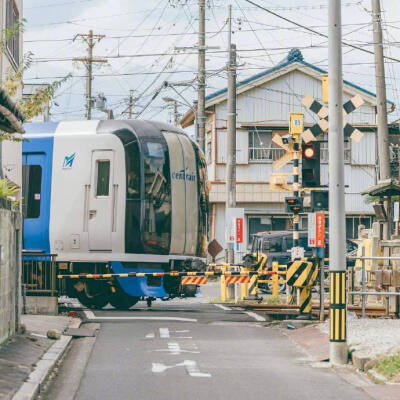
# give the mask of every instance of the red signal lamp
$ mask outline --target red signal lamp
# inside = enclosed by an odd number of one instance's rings
[[[313,147],[311,147],[307,146],[304,150],[304,156],[309,159],[314,157],[315,155],[315,151]]]

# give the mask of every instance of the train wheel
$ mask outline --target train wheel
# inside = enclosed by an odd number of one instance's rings
[[[110,295],[108,286],[104,284],[94,287],[84,282],[84,289],[78,292],[77,293],[77,297],[81,304],[89,308],[100,309],[107,305],[109,301],[109,295]]]
[[[195,297],[197,290],[197,285],[193,284],[183,285],[183,294],[187,297]]]
[[[139,297],[134,297],[122,292],[112,292],[110,296],[110,304],[115,308],[121,310],[127,310],[139,301]]]

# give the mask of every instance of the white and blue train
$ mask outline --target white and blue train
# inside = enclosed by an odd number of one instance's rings
[[[198,147],[182,130],[166,124],[148,121],[120,120],[100,121],[70,121],[55,123],[33,123],[25,125],[26,135],[23,144],[23,208],[24,214],[23,249],[30,251],[57,254],[57,262],[74,274],[84,274],[180,271],[204,268],[207,243],[208,221],[208,198],[206,186],[206,166],[203,154]],[[101,308],[109,302],[116,308],[128,308],[141,299],[168,298],[183,294],[179,277],[163,277],[151,276],[109,279],[67,281],[66,293],[77,298],[88,307]]]

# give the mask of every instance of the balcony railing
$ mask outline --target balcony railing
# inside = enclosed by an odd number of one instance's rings
[[[284,149],[276,148],[261,148],[259,147],[255,148],[250,147],[249,150],[249,160],[252,161],[261,161],[259,162],[268,161],[273,161],[277,160],[282,157],[285,153],[286,152]]]

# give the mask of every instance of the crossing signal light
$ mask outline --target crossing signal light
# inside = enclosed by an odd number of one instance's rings
[[[303,210],[303,198],[301,197],[286,197],[285,200],[285,210],[287,213],[291,213],[296,214],[301,213]]]
[[[302,187],[320,187],[320,142],[313,141],[302,145]]]
[[[312,211],[328,211],[329,209],[329,192],[326,190],[320,191],[316,190],[312,190],[311,193],[311,207]]]

